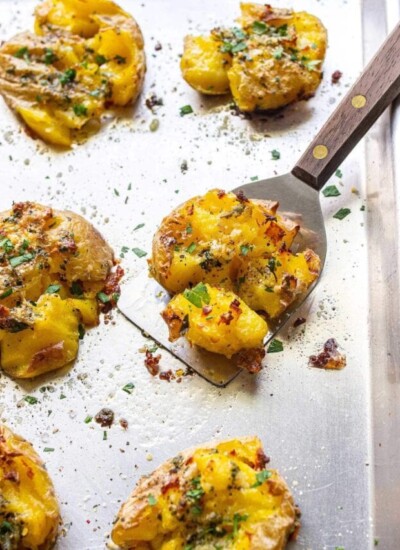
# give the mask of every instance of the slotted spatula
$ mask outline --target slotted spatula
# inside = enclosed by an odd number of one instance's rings
[[[329,178],[381,114],[400,93],[400,24],[398,24],[376,55],[309,146],[292,171],[285,175],[244,185],[234,191],[242,190],[248,198],[277,200],[280,205],[279,210],[296,216],[302,227],[296,244],[298,251],[309,246],[320,256],[323,265],[326,256],[327,244],[323,217],[318,193]],[[183,338],[174,343],[169,342],[167,327],[160,315],[170,298],[164,289],[144,273],[124,286],[117,306],[126,317],[195,371],[214,385],[225,386],[236,377],[240,370],[227,358],[193,347]],[[289,319],[311,291],[314,285],[286,311],[270,329],[265,344],[269,342]]]

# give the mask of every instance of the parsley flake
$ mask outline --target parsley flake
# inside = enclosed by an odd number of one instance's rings
[[[148,502],[150,506],[155,506],[157,503],[157,499],[153,496],[155,495],[150,494],[149,496],[148,494]]]
[[[76,116],[81,116],[79,117],[87,116],[88,112],[88,110],[86,106],[82,104],[74,104],[73,106],[73,110]]]
[[[277,339],[273,339],[270,344],[267,350],[267,353],[275,353],[282,352],[284,348],[283,349],[283,344],[281,341]]]
[[[37,404],[39,402],[37,398],[33,396],[29,395],[26,395],[24,398],[24,399],[28,404],[33,405]]]
[[[199,308],[203,307],[203,303],[207,305],[210,303],[210,297],[207,288],[205,284],[201,282],[191,289],[186,289],[183,294],[186,299],[195,306]]]
[[[141,258],[147,255],[147,252],[146,252],[139,248],[132,248],[132,250],[137,257],[140,258]]]
[[[335,185],[331,185],[326,187],[325,187],[322,192],[325,197],[336,197],[341,195],[340,191],[338,189]]]
[[[268,479],[272,476],[272,472],[269,470],[263,470],[261,471],[256,473],[256,482],[252,485],[251,486],[252,488],[256,488],[260,486]]]
[[[273,160],[279,160],[281,156],[280,152],[277,150],[275,149],[271,151],[271,155]]]
[[[129,394],[132,394],[133,390],[135,387],[135,386],[132,382],[128,383],[121,389],[124,391]]]
[[[54,294],[58,293],[61,288],[61,285],[57,284],[50,284],[45,291],[45,294]]]
[[[185,105],[180,108],[180,115],[181,117],[189,114],[193,113],[193,108],[190,106],[192,105]]]
[[[333,215],[333,218],[340,220],[342,220],[346,217],[351,213],[351,210],[348,208],[341,208],[337,213]]]
[[[60,77],[60,82],[62,86],[64,86],[69,83],[71,83],[75,80],[76,76],[76,70],[72,68],[68,68]]]

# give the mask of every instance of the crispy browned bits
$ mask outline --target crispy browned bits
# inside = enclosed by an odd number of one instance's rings
[[[325,343],[322,352],[317,355],[313,355],[309,357],[309,364],[311,367],[327,369],[338,370],[343,369],[346,365],[346,357],[338,351],[338,344],[334,338],[329,338]]]
[[[102,408],[95,416],[95,421],[102,427],[111,427],[114,421],[114,413],[111,409],[107,408]]]
[[[332,74],[331,79],[332,84],[337,84],[340,80],[343,75],[343,74],[341,71],[337,70]]]

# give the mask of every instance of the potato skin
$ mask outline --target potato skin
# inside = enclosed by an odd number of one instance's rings
[[[114,293],[118,292],[108,282],[117,275],[111,272],[115,262],[112,250],[95,228],[82,217],[69,211],[59,211],[34,203],[14,203],[12,210],[0,213],[0,334],[1,366],[11,375],[18,378],[30,378],[70,363],[77,356],[80,325],[89,327],[97,324],[100,310],[97,293],[105,290],[109,306],[114,305]]]
[[[112,539],[121,549],[142,550],[182,550],[187,545],[194,544],[196,548],[213,548],[213,542],[224,548],[232,548],[232,535],[236,550],[281,550],[285,548],[289,537],[296,527],[298,514],[288,487],[276,470],[265,469],[268,460],[257,437],[248,437],[221,442],[214,442],[181,452],[174,458],[165,462],[151,474],[141,479],[132,494],[120,509],[112,533]],[[215,534],[199,535],[207,531]],[[194,506],[197,510],[195,515],[192,511]],[[210,529],[210,521],[215,528]]]
[[[243,112],[274,110],[299,100],[312,98],[322,79],[322,64],[325,56],[327,39],[326,29],[318,18],[305,12],[297,12],[273,8],[269,5],[241,3],[240,29],[236,27],[229,29],[220,28],[214,29],[209,37],[186,37],[184,45],[184,50],[181,62],[182,75],[191,86],[202,93],[208,94],[227,93],[227,84],[220,88],[213,83],[226,81],[223,77],[224,72],[237,107]]]
[[[19,34],[0,46],[0,91],[8,105],[19,114],[30,129],[45,141],[57,145],[69,147],[79,135],[79,130],[91,119],[98,119],[109,106],[123,106],[133,103],[141,91],[146,69],[143,38],[139,27],[134,19],[110,0],[86,0],[46,0],[36,8],[35,33],[25,32]]]
[[[48,550],[53,547],[58,534],[60,515],[58,503],[54,493],[53,485],[43,463],[34,450],[31,444],[15,434],[4,425],[0,425],[0,527],[2,527],[0,535],[0,548],[15,550]]]

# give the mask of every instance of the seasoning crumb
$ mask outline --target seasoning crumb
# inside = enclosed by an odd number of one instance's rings
[[[150,453],[149,452],[146,456],[146,460],[148,461],[152,461],[153,459],[153,455]]]
[[[145,365],[147,369],[152,376],[156,376],[159,372],[159,363],[161,359],[161,355],[154,356],[152,352],[146,350],[146,356],[144,362]]]
[[[340,80],[342,78],[343,74],[341,71],[337,70],[335,71],[334,71],[331,77],[331,80],[332,84],[337,84]]]
[[[324,343],[323,351],[316,355],[311,355],[309,358],[309,366],[317,368],[320,368],[332,370],[339,370],[345,367],[347,362],[346,357],[338,351],[338,343],[334,338],[330,338]]]
[[[153,112],[154,112],[155,108],[158,107],[163,106],[163,99],[159,97],[154,93],[153,93],[147,97],[145,101],[145,106]]]
[[[169,370],[161,372],[158,377],[162,380],[168,381],[169,382],[174,379],[175,379],[175,375],[171,369],[169,369]]]
[[[119,423],[122,428],[126,430],[128,427],[128,421],[125,419],[123,418],[119,420]]]
[[[305,323],[306,323],[306,319],[303,317],[299,317],[294,321],[293,326],[295,328]]]
[[[107,408],[102,408],[95,416],[95,421],[102,427],[111,427],[113,423],[114,419],[114,413],[111,409]]]

